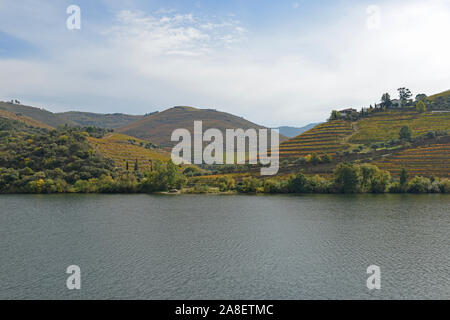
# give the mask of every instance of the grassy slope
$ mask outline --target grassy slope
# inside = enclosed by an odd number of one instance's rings
[[[446,97],[450,96],[450,90],[449,90],[433,95],[429,96],[428,98],[432,100],[436,99],[438,97]]]
[[[47,125],[55,128],[61,125],[67,124],[70,125],[76,125],[71,121],[63,118],[58,115],[48,111],[38,108],[27,106],[14,104],[6,102],[0,102],[0,110],[2,110],[28,117],[43,123]]]
[[[149,142],[132,137],[123,134],[111,133],[100,139],[90,137],[89,142],[94,149],[102,154],[102,155],[115,161],[115,166],[125,168],[127,159],[129,163],[129,169],[133,170],[136,158],[138,161],[139,170],[145,170],[149,168],[150,164],[149,160],[161,160],[166,161],[170,159],[170,154],[158,149],[148,149],[140,145],[141,142],[144,146]]]
[[[24,123],[30,126],[39,128],[52,129],[52,127],[46,124],[34,119],[18,114],[3,110],[0,110],[0,117],[2,118],[19,121]]]
[[[143,119],[145,117],[142,115],[112,114],[102,114],[83,112],[78,112],[73,111],[69,112],[61,113],[56,114],[70,121],[75,123],[80,126],[92,126],[109,129],[113,129],[128,125],[133,122]]]
[[[238,128],[247,129],[252,128],[259,129],[263,127],[236,116],[227,113],[206,109],[198,109],[190,107],[175,107],[147,117],[139,121],[130,124],[124,127],[117,129],[117,131],[128,135],[152,141],[153,143],[168,147],[177,144],[170,141],[171,135],[174,130],[180,128],[186,128],[193,134],[193,125],[194,121],[203,120],[203,131],[209,128],[216,128],[220,130],[224,133],[226,129],[231,129]],[[283,135],[282,139],[287,139]]]

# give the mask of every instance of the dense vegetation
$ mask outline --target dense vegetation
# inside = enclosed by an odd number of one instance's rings
[[[56,114],[41,108],[37,108],[29,106],[22,105],[16,101],[15,103],[9,102],[0,102],[0,110],[4,110],[21,116],[25,116],[33,119],[54,128],[67,124],[70,125],[76,125],[75,123]]]
[[[187,191],[193,193],[228,192],[233,191],[241,193],[281,193],[285,194],[294,193],[384,193],[450,193],[450,180],[433,177],[429,178],[417,176],[410,180],[409,174],[404,168],[397,178],[393,178],[389,172],[385,170],[381,170],[376,166],[368,164],[356,165],[349,163],[341,163],[336,168],[332,176],[327,178],[317,175],[309,176],[301,172],[286,178],[269,178],[264,180],[249,176],[238,180],[229,175],[212,178],[210,177],[201,177],[191,178],[189,182],[191,188]]]
[[[105,134],[107,130],[90,127],[86,128],[71,128],[66,126],[53,130],[32,127],[18,121],[0,118],[0,193],[51,193],[74,192],[142,192],[166,191],[172,188],[180,188],[186,179],[179,172],[179,168],[170,162],[164,165],[156,160],[153,170],[142,174],[138,169],[138,163],[134,165],[133,171],[116,168],[113,160],[104,157],[92,149],[88,141],[93,136],[98,138]]]

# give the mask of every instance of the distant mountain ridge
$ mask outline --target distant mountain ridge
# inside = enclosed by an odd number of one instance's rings
[[[281,134],[289,138],[292,138],[298,135],[311,129],[320,124],[322,123],[320,122],[317,123],[312,123],[302,127],[301,127],[281,126],[274,129],[278,129],[280,133]]]

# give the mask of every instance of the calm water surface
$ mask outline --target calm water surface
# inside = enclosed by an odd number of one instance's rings
[[[316,299],[427,298],[450,299],[450,195],[371,195],[349,196],[318,195],[298,196],[216,196],[192,195],[170,196],[132,195],[9,195],[0,197],[0,299],[228,299]],[[73,264],[80,265],[82,274],[82,288],[79,292],[66,290],[66,267]],[[369,291],[366,286],[366,268],[373,264],[381,267],[381,290]]]

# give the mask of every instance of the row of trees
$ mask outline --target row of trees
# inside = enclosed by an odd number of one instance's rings
[[[388,171],[382,170],[375,166],[369,164],[355,165],[348,163],[344,163],[337,166],[332,177],[328,179],[317,175],[310,177],[301,172],[287,179],[270,179],[262,180],[255,178],[245,178],[240,182],[235,184],[234,181],[228,185],[233,186],[233,190],[242,193],[344,193],[348,194],[363,193],[450,193],[450,180],[445,179],[418,177],[410,179],[407,171],[403,169],[398,180],[393,179]]]
[[[342,119],[354,121],[368,116],[373,113],[386,111],[388,109],[394,107],[394,103],[389,93],[384,93],[381,98],[381,103],[379,104],[375,103],[373,106],[371,105],[367,108],[362,108],[359,112],[357,111],[343,115],[337,110],[332,110],[329,120],[335,120]],[[422,113],[427,110],[427,105],[432,103],[425,94],[420,94],[416,95],[415,100],[411,99],[412,97],[412,92],[407,87],[403,87],[398,89],[398,95],[400,103],[399,107],[415,107],[418,112]]]

